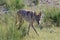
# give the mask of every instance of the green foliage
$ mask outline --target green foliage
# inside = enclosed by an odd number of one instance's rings
[[[55,23],[55,25],[59,26],[60,24],[60,9],[56,8],[50,8],[52,9],[48,9],[48,11],[46,13],[45,20],[46,22],[49,21],[52,23],[53,23],[53,26]]]
[[[18,1],[20,0],[16,0],[15,3],[16,1],[15,6],[15,8],[20,9],[23,7],[24,7],[23,0]]]
[[[23,0],[1,0],[0,2],[2,3],[0,4],[5,3],[6,3],[6,8],[11,9],[20,9],[24,7]]]
[[[2,0],[0,0],[0,4],[1,4],[5,1]]]
[[[3,21],[1,22],[0,27],[0,40],[22,40],[26,35],[26,28],[25,27],[21,27],[20,31],[19,29],[18,31],[17,26],[15,26],[15,18],[16,20],[15,16],[15,12],[11,10],[9,12],[3,15],[3,17],[1,16],[2,19],[0,21],[3,19],[3,20],[5,20],[5,25]],[[4,19],[2,18],[6,18]]]
[[[40,0],[35,0],[32,2],[36,5],[38,5],[39,1]]]

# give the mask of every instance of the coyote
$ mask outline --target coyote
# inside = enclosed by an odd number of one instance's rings
[[[41,12],[37,15],[36,16],[36,12],[28,10],[19,10],[17,13],[17,20],[16,24],[20,24],[18,23],[23,24],[20,22],[24,22],[21,20],[25,20],[29,22],[28,32],[27,33],[29,34],[30,27],[32,27],[36,33],[37,34],[38,34],[35,28],[34,27],[33,23],[36,21],[39,26],[39,22],[41,17]],[[20,29],[21,25],[19,25],[18,29]]]

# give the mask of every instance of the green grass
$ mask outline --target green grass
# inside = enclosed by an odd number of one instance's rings
[[[11,10],[6,14],[3,15],[3,16],[1,16],[2,19],[0,20],[1,21],[1,24],[0,24],[0,40],[21,40],[26,35],[26,28],[25,27],[21,28],[21,30],[19,30],[17,29],[17,26],[15,26],[15,20],[17,19],[15,18],[15,12]],[[2,21],[3,20],[3,21]]]
[[[15,18],[16,20],[15,15],[15,11],[11,10],[9,10],[8,14],[4,14],[2,18],[1,16],[2,19],[5,18],[4,20],[6,21],[4,23],[1,19],[0,22],[1,20],[0,29],[0,40],[60,40],[60,27],[53,27],[52,26],[49,30],[49,26],[47,29],[44,25],[43,31],[42,29],[41,31],[37,25],[34,25],[37,27],[35,27],[39,35],[39,36],[36,34],[32,28],[31,26],[30,30],[29,35],[26,35],[28,27],[28,24],[25,20],[25,22],[22,26],[20,30],[17,29],[17,25],[16,27],[14,23],[15,23]],[[54,30],[52,33],[50,32],[51,30],[51,28]]]
[[[11,10],[20,9],[24,7],[23,0],[0,0],[0,4],[6,3],[4,4],[7,6],[4,6],[8,9],[13,9]]]
[[[50,31],[44,28],[43,30],[38,30],[40,29],[36,28],[39,34],[39,36],[37,36],[35,32],[34,32],[32,28],[30,31],[30,35],[25,37],[24,40],[60,40],[59,36],[60,38],[60,31],[59,30],[60,28],[55,28],[55,31],[57,32],[54,32],[50,33]]]
[[[50,33],[50,28],[49,30],[46,28],[45,28],[42,30],[38,29],[40,28],[35,27],[39,35],[40,36],[38,36],[31,27],[29,34],[30,35],[23,36],[24,34],[23,33],[25,32],[25,28],[23,32],[23,29],[19,30],[16,29],[16,27],[10,26],[11,27],[7,26],[9,27],[3,26],[5,27],[0,26],[0,39],[3,40],[60,40],[60,27],[58,28],[59,27],[55,27],[53,28],[55,32]],[[24,25],[26,24],[23,25],[26,26],[28,24]],[[22,36],[22,34],[23,34],[23,35]]]
[[[17,1],[17,0],[6,0],[5,2],[7,3],[9,9],[10,8],[10,10],[9,11],[8,14],[5,14],[1,17],[2,19],[0,20],[1,23],[0,23],[0,40],[60,40],[60,27],[51,27],[50,29],[48,25],[48,28],[47,27],[45,27],[45,25],[42,24],[44,26],[43,30],[40,30],[39,27],[37,25],[35,25],[36,27],[35,27],[39,35],[39,36],[34,32],[34,30],[32,29],[32,27],[30,29],[29,35],[26,35],[28,29],[28,23],[25,21],[25,23],[22,26],[20,30],[16,29],[19,28],[15,25],[15,20],[16,18],[15,18],[15,14],[16,13],[15,10],[13,12],[12,7],[14,10],[15,8],[18,9],[18,8],[21,8],[22,6],[20,7],[20,6],[17,6],[21,4],[22,0],[18,0],[19,2],[18,5],[14,3],[17,3],[16,1]],[[42,11],[44,11],[44,13],[49,13],[51,11],[52,8],[48,7],[48,9],[46,8],[46,5],[43,5],[43,7],[41,7],[41,10],[39,9],[40,7],[35,9],[33,7],[31,8],[31,7],[28,7],[26,6],[25,9],[28,9],[28,10],[35,10],[38,13],[42,10]],[[57,9],[55,11],[53,9],[51,13],[52,15],[55,15],[53,13],[55,13],[55,12],[58,13],[60,11]],[[54,31],[51,33],[51,28],[52,28]],[[47,15],[47,17],[49,17],[48,14],[46,14]],[[5,19],[2,21],[3,18]],[[46,18],[49,21],[48,18]],[[49,24],[49,22],[47,22]],[[57,12],[56,11],[57,10]],[[6,21],[4,22],[4,21]],[[10,7],[11,7],[11,8]]]
[[[7,13],[12,13],[10,14],[6,14],[3,16],[7,19],[5,19],[7,23],[7,24],[2,21],[0,25],[0,40],[60,40],[60,27],[53,27],[54,31],[55,32],[50,33],[51,28],[49,29],[44,27],[43,30],[40,30],[38,26],[35,27],[39,35],[39,36],[36,34],[32,28],[31,26],[30,30],[29,35],[26,35],[27,30],[28,26],[27,24],[28,24],[25,20],[25,22],[22,26],[20,30],[18,30],[14,23],[15,23],[15,17],[11,16],[12,15],[16,16],[15,15],[14,13],[16,12],[12,11]],[[0,21],[1,21],[1,20],[0,19]]]

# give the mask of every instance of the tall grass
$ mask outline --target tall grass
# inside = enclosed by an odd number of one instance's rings
[[[15,19],[16,19],[16,15],[15,14],[17,13],[14,11],[13,10],[15,10],[15,9],[20,9],[24,7],[23,0],[1,0],[0,3],[4,3],[5,2],[6,3],[6,8],[11,9],[11,10],[9,10],[10,11],[2,16],[0,16],[1,17],[1,20],[0,20],[0,40],[22,40],[26,36],[26,32],[27,32],[26,27],[23,26],[23,27],[21,27],[21,29],[19,30],[17,29],[17,26],[15,26]],[[57,25],[60,26],[60,9],[59,8],[52,8],[45,10],[45,19],[44,19],[44,23],[48,25],[52,25],[52,24],[55,25],[55,24]],[[34,35],[33,31],[31,30]],[[44,33],[43,34],[40,32],[42,34],[41,37]],[[12,10],[12,9],[14,9]],[[40,40],[40,38],[39,39]],[[44,8],[43,8],[44,9]],[[2,20],[3,19],[3,20]],[[45,26],[45,25],[44,25]],[[31,36],[32,36],[32,35]],[[45,36],[44,36],[45,37]],[[42,39],[43,39],[43,38]]]
[[[24,7],[23,0],[1,0],[1,2],[0,0],[1,4],[5,3],[7,8],[10,9],[20,9]]]
[[[24,27],[19,30],[18,30],[16,25],[15,27],[16,14],[15,16],[16,12],[13,10],[18,9],[20,9],[24,7],[23,0],[0,0],[1,5],[2,4],[5,3],[5,7],[10,10],[8,10],[8,13],[3,14],[0,18],[1,18],[0,22],[1,20],[0,25],[0,40],[22,40],[22,39],[26,34],[26,28]]]
[[[45,22],[49,23],[49,22],[54,25],[56,26],[60,26],[60,9],[58,8],[52,7],[52,8],[47,10],[46,13],[45,18]]]
[[[17,29],[17,26],[15,26],[15,20],[16,20],[15,13],[13,10],[10,10],[8,13],[5,14],[3,14],[3,16],[0,17],[2,18],[0,21],[1,21],[1,24],[0,24],[0,40],[22,40],[23,37],[26,35],[26,28],[25,27],[21,27],[21,29],[19,30]],[[4,20],[2,21],[2,19]],[[3,18],[4,18],[4,19]]]

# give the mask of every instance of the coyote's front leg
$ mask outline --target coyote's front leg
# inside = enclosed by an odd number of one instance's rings
[[[39,35],[34,27],[33,23],[32,26],[32,27],[37,35],[39,36]]]
[[[38,35],[39,35],[33,25],[33,23],[32,21],[29,25],[28,30],[28,36],[29,34],[30,27],[32,27],[36,33]]]

